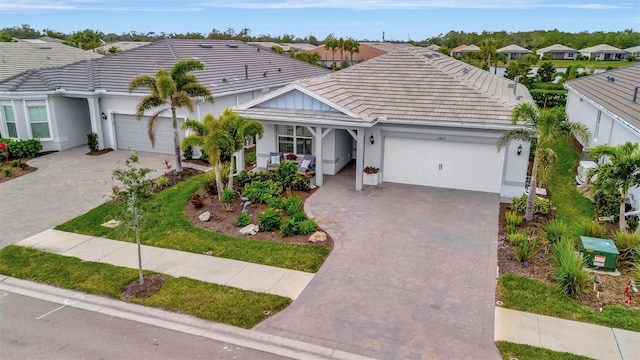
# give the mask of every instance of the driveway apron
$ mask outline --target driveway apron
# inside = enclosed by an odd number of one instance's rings
[[[37,171],[0,184],[0,203],[2,207],[0,218],[0,248],[41,232],[82,214],[95,207],[109,200],[112,190],[112,170],[124,167],[124,162],[131,153],[128,151],[118,150],[97,156],[86,155],[88,148],[83,146],[33,159],[28,164],[39,169]],[[140,153],[140,165],[157,171],[152,176],[159,176],[165,172],[164,159],[174,162],[172,155],[148,153]]]
[[[499,197],[495,194],[393,184],[365,188],[363,192],[355,192],[353,171],[331,177],[307,202],[307,210],[334,239],[335,248],[321,269],[296,301],[282,312],[257,326],[260,331],[382,359],[499,359],[494,343],[494,301],[496,266],[496,249]]]

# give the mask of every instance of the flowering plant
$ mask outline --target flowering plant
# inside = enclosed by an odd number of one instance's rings
[[[289,160],[296,160],[297,158],[297,156],[295,154],[291,153],[287,154],[286,155],[286,159]]]
[[[379,172],[379,168],[371,166],[367,166],[362,170],[367,174],[377,174]]]
[[[165,158],[164,163],[165,167],[167,171],[170,171],[172,167],[171,163],[167,160]]]

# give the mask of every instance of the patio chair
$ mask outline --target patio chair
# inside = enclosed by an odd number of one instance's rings
[[[273,171],[277,169],[277,168],[284,159],[284,153],[276,152],[270,152],[269,160],[268,161],[267,166],[267,170],[269,171]]]
[[[314,175],[315,173],[315,169],[316,157],[312,155],[304,155],[304,156],[303,160],[298,169],[298,173],[302,175]]]

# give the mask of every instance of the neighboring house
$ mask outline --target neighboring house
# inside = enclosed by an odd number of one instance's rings
[[[64,40],[47,36],[43,36],[37,39],[15,39],[15,40],[23,42],[38,43],[55,43],[62,44]]]
[[[359,44],[359,50],[357,53],[353,53],[353,62],[354,64],[369,60],[385,54],[391,51],[404,47],[404,45],[387,42],[364,42]],[[321,58],[321,62],[325,67],[330,68],[334,64],[339,67],[340,67],[343,62],[351,63],[351,54],[344,50],[336,49],[333,51],[330,49],[325,49],[324,45],[321,45],[310,51],[319,54]]]
[[[640,60],[640,46],[634,46],[636,47],[632,47],[624,49],[624,50],[628,52],[630,57],[632,56],[636,58],[636,60]]]
[[[299,51],[307,51],[315,49],[317,46],[312,44],[304,43],[286,43],[264,42],[246,42],[252,45],[263,49],[268,50],[275,46],[282,48],[284,51],[288,51],[292,49]]]
[[[473,45],[461,45],[452,49],[451,52],[451,56],[457,58],[459,58],[463,53],[470,52],[476,52],[481,50],[478,46],[471,44]]]
[[[515,128],[511,123],[511,112],[518,103],[533,101],[526,87],[436,52],[418,47],[405,47],[371,60],[325,76],[295,83],[235,108],[238,113],[263,122],[266,134],[256,142],[258,167],[266,167],[271,152],[310,154],[316,156],[316,184],[323,185],[323,175],[334,175],[354,159],[356,163],[355,190],[361,190],[363,185],[363,167],[370,166],[380,168],[381,181],[497,193],[506,198],[524,193],[529,151],[529,143],[516,141],[498,150],[497,141],[505,130]]]
[[[572,60],[576,58],[577,50],[571,48],[560,44],[554,44],[537,50],[536,54],[541,58],[545,57],[547,54],[551,54],[551,59],[568,59]]]
[[[569,120],[585,124],[591,132],[593,138],[590,147],[603,144],[615,146],[627,142],[640,143],[640,64],[638,64],[572,80],[566,82],[565,87],[568,91],[566,109]],[[637,203],[632,205],[637,209],[640,204],[640,189],[635,188],[633,192]]]
[[[38,39],[36,43],[27,41],[15,42],[0,42],[0,80],[4,79],[22,72],[26,70],[49,67],[61,66],[82,60],[101,57],[102,55],[58,43],[47,43]]]
[[[441,46],[435,44],[431,44],[427,46],[425,46],[426,49],[434,51],[439,51],[441,47]]]
[[[94,52],[101,54],[108,54],[111,48],[115,48],[119,51],[125,51],[142,46],[149,44],[149,42],[135,41],[119,41],[117,42],[109,43],[93,49]]]
[[[200,119],[209,113],[218,116],[224,109],[259,97],[264,94],[297,80],[327,74],[328,70],[293,59],[288,56],[265,51],[257,52],[256,48],[239,41],[193,40],[164,39],[128,51],[55,68],[46,68],[27,71],[0,82],[0,131],[14,138],[40,138],[45,150],[62,150],[86,144],[86,135],[91,132],[97,133],[100,148],[128,149],[173,154],[172,122],[170,113],[165,113],[156,124],[156,147],[152,148],[147,135],[147,115],[138,121],[135,115],[138,103],[146,94],[143,89],[132,94],[128,90],[129,81],[138,75],[147,74],[154,76],[159,68],[169,69],[180,59],[197,58],[205,64],[205,69],[194,73],[202,84],[209,88],[216,100],[213,104],[196,99],[196,110],[191,114],[185,109],[177,109],[179,123],[186,119]]]
[[[522,58],[523,56],[527,54],[532,53],[532,51],[517,45],[513,44],[497,49],[497,52],[504,53],[507,55],[507,60],[514,60]]]
[[[581,55],[598,60],[620,60],[625,59],[629,52],[617,48],[609,45],[604,44],[600,44],[592,47],[584,48],[579,51]]]

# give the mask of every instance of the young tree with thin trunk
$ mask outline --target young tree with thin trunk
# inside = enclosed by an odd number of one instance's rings
[[[232,140],[228,149],[233,153],[231,154],[244,150],[244,141],[255,137],[262,138],[264,131],[264,127],[261,122],[249,119],[234,112],[231,108],[227,108],[220,117],[220,121],[222,122],[222,126],[229,135]],[[234,157],[232,154],[231,158],[230,171],[228,183],[228,189],[233,190],[234,170]]]
[[[586,148],[591,140],[591,135],[588,129],[584,124],[573,122],[567,120],[564,108],[557,108],[539,111],[534,105],[527,103],[521,103],[515,107],[512,113],[512,125],[522,123],[526,126],[505,131],[498,141],[498,150],[516,140],[529,142],[534,139],[538,139],[535,151],[525,217],[525,221],[531,221],[533,217],[533,209],[539,177],[543,181],[547,175],[551,165],[555,162],[556,154],[550,147],[553,142],[561,137],[572,135],[579,139]]]
[[[150,89],[150,94],[142,98],[137,107],[136,115],[139,121],[147,111],[156,108],[161,108],[149,117],[148,124],[148,135],[153,148],[155,145],[155,133],[154,126],[160,115],[167,111],[171,111],[173,131],[173,138],[177,172],[182,172],[181,154],[176,112],[178,108],[185,108],[190,112],[194,111],[194,98],[202,98],[213,103],[213,96],[207,88],[199,83],[197,79],[191,72],[204,69],[204,64],[197,59],[181,59],[173,66],[170,72],[163,69],[158,70],[155,77],[148,75],[141,75],[132,79],[129,84],[129,92],[142,88]]]

